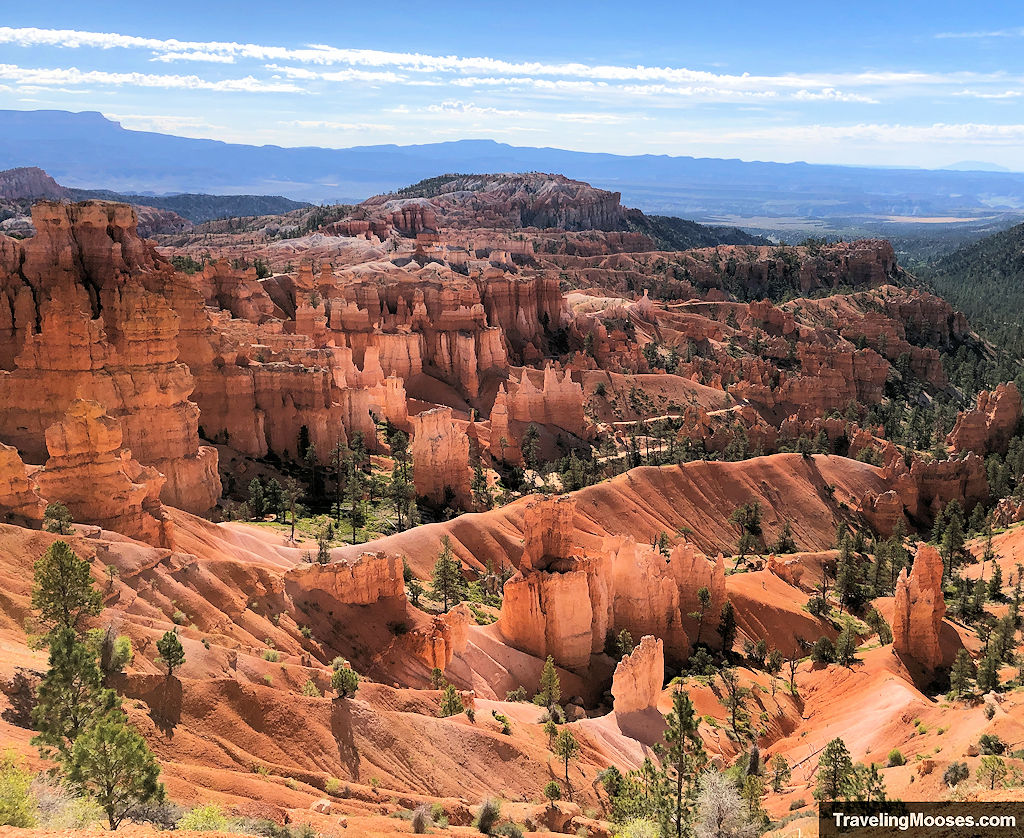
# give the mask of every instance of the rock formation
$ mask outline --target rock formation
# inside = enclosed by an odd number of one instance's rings
[[[93,524],[156,545],[164,544],[167,540],[163,510],[159,498],[165,478],[153,468],[141,466],[122,445],[123,437],[121,423],[107,414],[103,406],[94,401],[78,399],[72,402],[62,420],[46,429],[46,444],[50,455],[44,467],[35,473],[34,478],[43,499],[65,503],[74,521]]]
[[[402,561],[400,557],[384,553],[364,553],[354,561],[333,561],[325,565],[315,564],[293,568],[285,574],[286,583],[307,592],[319,592],[332,601],[342,605],[370,605],[383,601],[404,604],[405,596]]]
[[[0,443],[0,521],[25,526],[37,525],[42,520],[45,509],[45,504],[31,480],[27,470],[16,449]]]
[[[0,241],[0,309],[15,313],[6,324],[0,321],[0,438],[17,447],[26,460],[40,462],[45,454],[45,434],[80,393],[96,399],[122,424],[128,446],[143,464],[157,468],[166,478],[162,497],[167,503],[198,513],[207,511],[220,496],[216,449],[199,446],[197,406],[188,399],[194,385],[189,369],[177,360],[178,317],[163,298],[144,286],[161,269],[154,249],[136,236],[134,212],[127,206],[97,202],[69,205],[42,202],[32,209],[38,235],[9,249]]]
[[[656,708],[665,677],[665,660],[662,640],[648,635],[643,637],[632,653],[623,657],[618,663],[614,671],[611,690],[614,702],[613,707],[616,716]]]
[[[584,557],[576,554],[571,537],[564,529],[575,513],[573,500],[556,498],[534,501],[524,515],[530,522],[525,532],[524,560],[519,571],[505,583],[503,601],[498,626],[502,635],[511,646],[541,658],[551,655],[559,666],[578,671],[589,667],[591,656],[603,648],[607,631],[611,627],[610,562],[606,556]],[[563,528],[554,535],[548,531]]]
[[[922,542],[918,547],[910,574],[905,567],[901,572],[896,583],[893,625],[893,647],[897,653],[911,657],[928,670],[933,670],[943,663],[943,652],[940,645],[940,633],[946,608],[942,590],[943,565],[941,557],[936,549]]]
[[[464,424],[455,421],[451,409],[444,407],[421,412],[412,418],[413,431],[410,449],[413,463],[414,484],[417,496],[426,498],[435,503],[444,503],[451,499],[462,505],[469,505],[471,497],[470,485],[471,479],[469,459],[470,445]]]
[[[982,391],[978,396],[975,409],[960,413],[953,429],[946,440],[954,452],[970,451],[983,456],[992,453],[1005,454],[1010,440],[1019,429],[1024,411],[1021,396],[1015,382],[1001,384],[993,391]]]

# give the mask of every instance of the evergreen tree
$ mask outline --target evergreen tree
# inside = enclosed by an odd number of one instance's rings
[[[970,683],[975,674],[975,668],[970,653],[962,647],[957,654],[950,673],[950,690],[955,698],[959,698],[970,693]]]
[[[102,676],[93,651],[69,628],[61,627],[50,635],[49,668],[36,690],[36,704],[31,713],[37,734],[32,740],[44,758],[65,760],[69,758],[75,742],[93,719],[106,713],[119,704],[116,694],[102,685]]]
[[[855,660],[857,644],[857,638],[853,630],[853,624],[848,618],[844,623],[843,628],[838,637],[835,648],[835,658],[838,663],[843,666],[848,666]]]
[[[1003,581],[1001,568],[997,563],[993,563],[993,569],[992,574],[987,584],[987,595],[990,600],[996,600],[1001,598]]]
[[[722,642],[722,651],[727,660],[731,659],[733,644],[734,646],[737,631],[737,627],[734,609],[730,601],[726,600],[725,604],[722,606],[718,631]]]
[[[91,576],[89,563],[79,558],[65,541],[59,540],[52,543],[34,566],[34,582],[31,601],[33,609],[38,612],[40,622],[52,632],[64,630],[75,634],[84,618],[98,615],[102,609],[102,595],[95,587]]]
[[[786,784],[790,781],[792,774],[788,760],[781,754],[775,754],[771,759],[769,763],[769,768],[771,775],[772,789],[777,793],[781,793]]]
[[[176,632],[169,629],[156,643],[159,655],[157,662],[167,667],[168,679],[172,676],[174,670],[185,663],[185,652]]]
[[[453,684],[447,683],[443,689],[439,711],[439,717],[447,717],[457,715],[464,711],[464,705],[460,695]]]
[[[72,532],[72,517],[66,505],[60,502],[47,503],[44,513],[43,522],[43,529],[48,532],[55,533],[61,535],[70,535]]]
[[[359,681],[359,676],[354,670],[347,666],[342,665],[334,669],[331,676],[331,686],[337,693],[339,698],[351,698],[355,696],[358,689]]]
[[[541,673],[538,692],[534,698],[534,703],[540,706],[551,707],[559,704],[561,696],[560,681],[554,662],[553,657],[548,655]]]
[[[711,597],[709,589],[705,586],[703,586],[697,590],[698,609],[688,615],[692,618],[697,619],[698,622],[696,636],[694,643],[695,648],[700,644],[700,640],[705,613],[711,604]]]
[[[259,477],[254,477],[250,482],[248,488],[248,500],[247,502],[251,517],[258,520],[263,518],[266,513],[266,505],[264,489]]]
[[[570,760],[579,752],[579,746],[577,741],[572,733],[567,727],[563,727],[559,732],[555,740],[554,753],[563,759],[565,772],[565,781],[569,785],[569,776],[568,772]]]
[[[140,805],[164,800],[165,794],[164,787],[159,781],[160,768],[142,737],[127,724],[122,710],[118,707],[109,711],[93,722],[76,740],[67,765],[67,779],[72,786],[94,798],[106,814],[111,831],[115,830],[124,818]]]
[[[698,729],[698,721],[691,701],[687,693],[679,685],[673,693],[673,708],[666,717],[665,746],[663,761],[664,781],[668,791],[667,797],[670,805],[667,819],[662,816],[663,834],[673,834],[678,838],[689,834],[698,792],[697,782],[703,771],[706,763],[706,756]]]
[[[853,766],[850,754],[841,738],[836,738],[829,742],[824,749],[819,759],[817,775],[817,784],[814,795],[817,800],[827,802],[832,802],[845,797],[849,789]]]
[[[978,668],[976,679],[978,688],[983,694],[996,689],[999,685],[998,672],[1001,661],[997,643],[990,642],[989,646]]]
[[[442,548],[434,567],[432,582],[432,594],[434,598],[442,602],[443,609],[446,613],[451,606],[462,600],[466,594],[467,585],[463,577],[459,560],[455,558],[449,536],[445,535],[441,539]]]

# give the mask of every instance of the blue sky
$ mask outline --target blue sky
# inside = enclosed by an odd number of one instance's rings
[[[0,21],[0,108],[97,110],[131,128],[257,144],[344,146],[488,138],[514,144],[630,154],[656,153],[787,161],[935,166],[973,159],[1024,171],[1024,7],[1017,3],[914,2],[804,3],[523,2],[273,2],[75,3],[45,2],[8,4]]]

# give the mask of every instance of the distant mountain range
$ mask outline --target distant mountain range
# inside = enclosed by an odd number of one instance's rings
[[[409,146],[385,145],[340,149],[252,146],[129,130],[95,112],[35,111],[0,111],[0,169],[39,165],[65,185],[81,188],[102,188],[139,196],[175,193],[272,194],[316,203],[353,202],[443,173],[555,172],[621,193],[625,204],[650,212],[757,227],[758,218],[866,219],[956,217],[976,218],[1024,211],[1024,173],[851,167],[649,155],[628,156],[512,146],[488,140],[469,140]]]

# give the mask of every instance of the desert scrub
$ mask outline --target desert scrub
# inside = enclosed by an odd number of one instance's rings
[[[229,820],[220,807],[215,804],[209,804],[193,808],[180,819],[175,827],[179,830],[200,831],[215,831],[222,832],[228,830]]]

